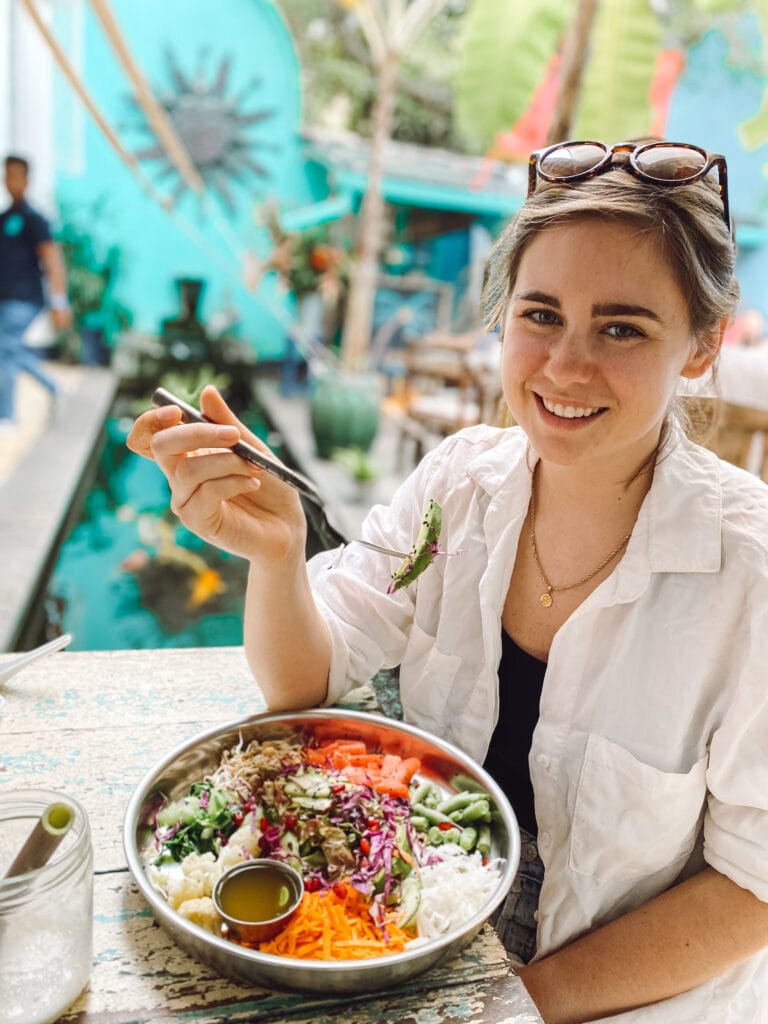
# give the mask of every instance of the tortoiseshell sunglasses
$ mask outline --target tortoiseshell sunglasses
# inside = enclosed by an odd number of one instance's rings
[[[675,187],[693,183],[705,177],[713,168],[717,168],[719,189],[723,207],[723,216],[729,231],[732,232],[729,207],[727,181],[727,166],[725,157],[689,144],[661,141],[644,144],[622,143],[610,146],[594,141],[568,141],[532,153],[529,159],[528,197],[535,191],[537,177],[552,183],[570,183],[588,179],[603,173],[618,165],[627,170],[641,180],[660,185]],[[613,159],[618,155],[625,155],[626,159],[619,161]]]

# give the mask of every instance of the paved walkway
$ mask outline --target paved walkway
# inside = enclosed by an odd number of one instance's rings
[[[115,393],[116,380],[110,370],[98,367],[54,364],[49,368],[60,384],[60,396],[52,409],[45,389],[24,376],[20,379],[18,392],[19,428],[17,433],[0,435],[0,634],[0,651],[16,650],[21,628],[29,618],[49,561],[64,530],[78,490],[88,470]]]

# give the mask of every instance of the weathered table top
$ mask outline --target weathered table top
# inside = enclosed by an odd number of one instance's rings
[[[92,829],[95,861],[94,956],[90,985],[61,1020],[61,1024],[218,1024],[258,1020],[322,1022],[342,1020],[351,1024],[410,1021],[534,1024],[541,1021],[507,963],[503,948],[488,925],[459,956],[397,989],[376,994],[324,997],[267,990],[226,979],[181,950],[153,919],[126,866],[122,845],[122,820],[130,796],[146,772],[176,746],[198,733],[265,709],[240,647],[203,649],[58,653],[31,665],[1,687],[7,702],[0,712],[0,789],[45,787],[76,796],[87,809]],[[12,657],[0,655],[0,666]]]

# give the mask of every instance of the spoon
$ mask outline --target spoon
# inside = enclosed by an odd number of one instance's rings
[[[18,657],[10,661],[0,665],[0,683],[7,682],[24,667],[36,660],[48,654],[62,649],[69,645],[73,638],[71,634],[64,634],[48,642],[22,654]]]
[[[327,506],[321,494],[308,478],[278,462],[244,441],[239,441],[231,447],[232,452],[253,463],[297,490],[305,500],[304,507],[305,513],[324,544],[331,547],[353,543],[359,544],[379,553],[403,560],[408,557],[408,553],[398,551],[357,538],[347,538],[330,520]],[[156,406],[174,405],[180,408],[184,422],[210,423],[214,422],[184,401],[163,388],[156,388],[151,399]]]

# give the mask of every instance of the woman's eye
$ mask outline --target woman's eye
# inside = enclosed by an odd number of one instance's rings
[[[610,324],[603,328],[604,331],[618,340],[629,340],[646,337],[643,331],[631,324],[625,323],[618,323],[616,324]]]
[[[546,309],[535,309],[527,311],[522,314],[523,318],[528,320],[538,325],[547,326],[554,324],[559,323],[559,319],[557,315],[554,311]]]

